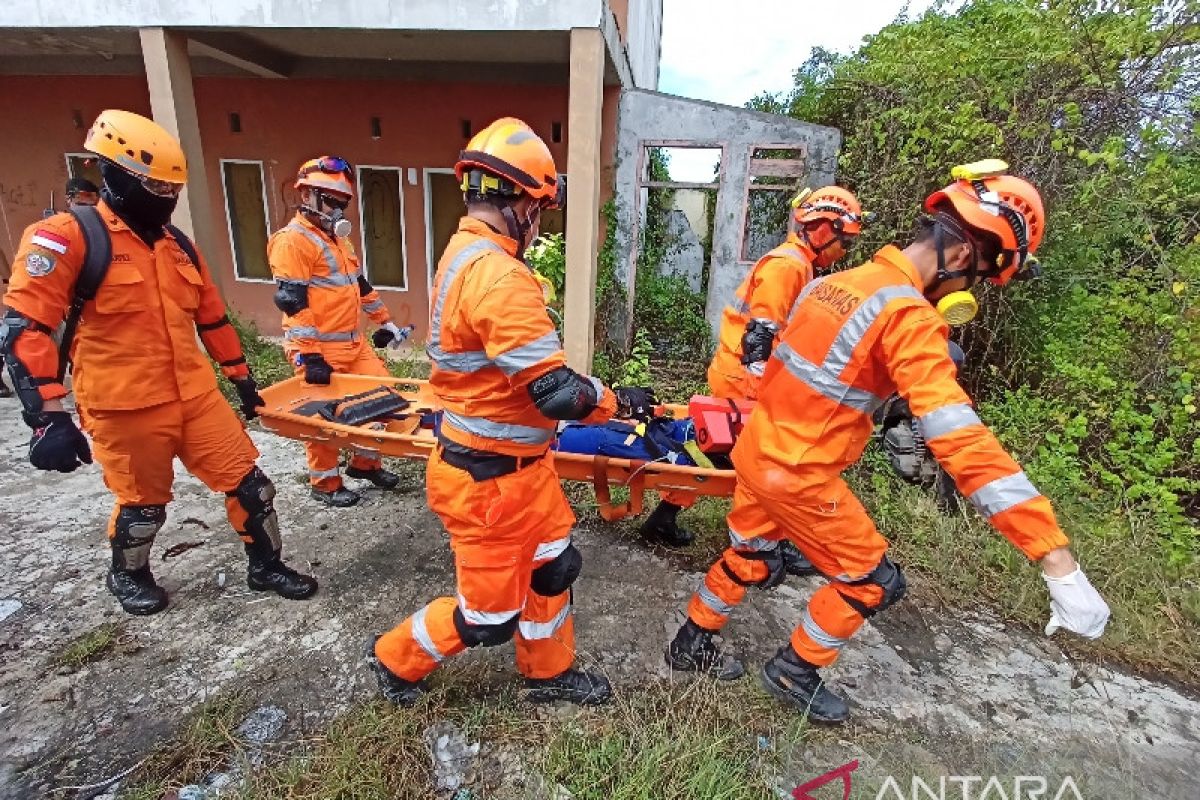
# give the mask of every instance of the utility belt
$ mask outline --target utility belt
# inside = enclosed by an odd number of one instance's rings
[[[476,483],[501,477],[520,471],[546,458],[546,453],[528,456],[517,456],[495,453],[468,448],[448,440],[439,436],[439,453],[442,461],[469,474]]]

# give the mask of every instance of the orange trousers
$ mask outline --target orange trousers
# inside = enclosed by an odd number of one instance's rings
[[[231,493],[254,467],[259,453],[247,434],[241,421],[218,390],[214,389],[195,398],[129,411],[80,410],[82,425],[91,437],[94,457],[101,467],[105,484],[115,496],[117,505],[164,505],[173,499],[173,461],[177,456],[187,470],[215,492]],[[244,513],[239,507],[229,509],[231,521],[238,532],[244,529]],[[114,529],[110,521],[109,536],[113,537]]]
[[[559,675],[573,665],[575,652],[570,589],[553,596],[542,596],[530,590],[532,570],[553,560],[567,548],[576,519],[562,491],[552,454],[520,471],[494,479],[475,482],[468,473],[442,461],[439,450],[431,457],[427,471],[427,495],[430,508],[440,517],[448,531],[456,565],[457,597],[438,597],[378,640],[375,654],[391,673],[413,682],[432,672],[442,660],[462,652],[466,646],[455,623],[456,611],[468,625],[498,625],[518,617],[515,639],[517,668],[527,678],[547,678]]]
[[[871,609],[881,604],[884,590],[874,583],[855,583],[868,575],[881,561],[889,545],[841,477],[835,477],[796,496],[772,496],[751,487],[739,476],[728,521],[731,544],[707,573],[703,583],[688,605],[689,619],[711,632],[720,629],[746,594],[746,584],[764,580],[769,570],[765,562],[746,556],[771,550],[784,538],[791,541],[830,582],[811,596],[800,623],[791,636],[791,644],[799,655],[816,666],[833,664],[840,650],[863,623],[864,617],[846,599]]]
[[[343,344],[325,344],[322,348],[322,355],[335,372],[386,377],[390,374],[381,359],[365,341]],[[305,443],[310,485],[319,491],[330,492],[341,488],[342,480],[339,469],[341,452],[335,447],[317,443]],[[380,468],[382,462],[378,451],[355,449],[348,466],[358,469],[371,470]],[[295,365],[298,352],[290,350],[286,353],[290,361]],[[296,374],[303,377],[305,371],[303,366],[296,365]]]

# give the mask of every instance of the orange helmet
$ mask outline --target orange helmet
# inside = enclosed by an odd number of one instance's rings
[[[152,120],[130,111],[110,109],[101,112],[89,130],[83,145],[85,149],[100,156],[145,179],[179,185],[186,183],[187,177],[186,159],[179,141],[165,129]]]
[[[523,121],[509,116],[497,120],[472,137],[460,155],[455,167],[455,174],[465,192],[513,197],[526,193],[547,207],[559,207],[562,203],[562,190],[553,158],[545,142]]]
[[[1039,272],[1035,254],[1043,238],[1045,229],[1045,213],[1040,195],[1035,187],[1023,179],[1001,173],[1008,167],[1003,161],[990,160],[954,168],[952,175],[959,180],[927,196],[924,205],[925,211],[932,213],[950,208],[966,227],[990,241],[996,248],[995,264],[983,275],[996,285],[1004,285],[1015,277],[1035,277]]]
[[[351,197],[355,196],[352,180],[353,171],[351,165],[344,159],[334,156],[321,156],[302,163],[293,188],[299,189],[304,186],[334,192]]]
[[[841,234],[856,236],[860,234],[865,215],[856,196],[848,190],[832,184],[813,191],[803,191],[792,200],[793,218],[798,226],[821,221],[830,221]]]

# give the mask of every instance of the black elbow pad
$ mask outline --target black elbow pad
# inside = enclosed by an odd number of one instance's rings
[[[364,275],[360,274],[357,279],[357,283],[360,295],[360,297],[364,297],[374,291],[374,287],[368,282]]]
[[[741,361],[745,365],[766,361],[770,356],[773,349],[774,341],[779,329],[777,324],[768,320],[755,318],[748,323],[741,341],[742,354]]]
[[[278,287],[273,299],[276,306],[285,314],[294,315],[309,306],[308,297],[308,285],[302,282],[281,280],[276,283]]]
[[[543,375],[531,382],[528,386],[529,395],[541,413],[549,419],[562,420],[578,420],[584,418],[593,411],[599,402],[597,388],[590,379],[580,375],[568,367],[562,366]]]

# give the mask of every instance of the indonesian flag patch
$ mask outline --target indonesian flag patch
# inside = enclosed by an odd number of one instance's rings
[[[37,229],[31,239],[29,243],[55,252],[61,255],[67,252],[69,243],[68,239],[52,231],[45,229]]]

